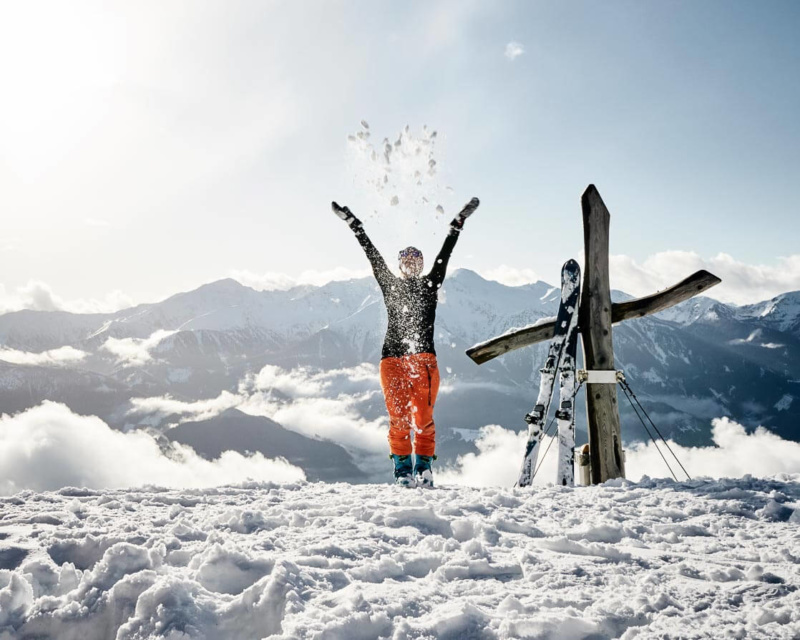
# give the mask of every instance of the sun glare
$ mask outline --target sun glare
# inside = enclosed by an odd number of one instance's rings
[[[101,4],[16,2],[4,4],[0,12],[0,75],[3,87],[3,98],[0,102],[0,162],[22,181],[33,181],[67,161],[103,118],[114,86],[124,71],[125,53],[124,31]]]

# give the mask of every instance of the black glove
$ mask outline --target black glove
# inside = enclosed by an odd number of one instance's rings
[[[360,229],[362,225],[361,221],[351,212],[347,206],[342,207],[334,201],[332,204],[332,210],[353,229],[356,230]]]
[[[450,225],[451,229],[461,230],[465,221],[478,207],[480,203],[479,198],[472,198],[456,216],[451,222]]]

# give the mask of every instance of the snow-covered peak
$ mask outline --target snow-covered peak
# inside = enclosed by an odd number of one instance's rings
[[[635,299],[635,297],[623,291],[612,289],[610,293],[613,302],[616,303],[626,302]]]
[[[453,271],[448,277],[448,281],[456,281],[466,286],[480,286],[499,287],[520,290],[528,290],[532,292],[546,292],[553,289],[552,285],[542,281],[538,281],[514,286],[505,284],[498,281],[485,278],[476,272],[466,268],[460,268]]]
[[[463,286],[486,286],[492,284],[501,284],[494,281],[484,278],[476,272],[465,268],[458,268],[447,275],[447,280],[451,282],[457,282]]]
[[[724,304],[710,298],[701,296],[688,300],[668,309],[662,311],[657,314],[658,318],[676,323],[684,326],[692,324],[699,321],[716,322],[721,318],[726,318],[731,316],[732,312],[731,308]]]
[[[202,285],[193,291],[196,293],[208,293],[210,292],[221,295],[240,294],[245,291],[254,291],[254,289],[241,283],[233,278],[227,278]]]
[[[769,300],[755,304],[743,306],[739,310],[740,317],[760,320],[767,323],[770,327],[781,331],[796,332],[800,331],[800,291],[786,292]]]
[[[240,283],[234,279],[229,278],[208,283],[190,291],[176,294],[157,304],[147,306],[157,306],[163,308],[187,306],[209,306],[239,304],[258,295],[257,291]]]

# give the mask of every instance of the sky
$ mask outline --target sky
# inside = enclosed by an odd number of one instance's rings
[[[514,285],[538,279],[556,283],[561,263],[582,253],[580,196],[589,183],[596,184],[611,213],[612,286],[640,296],[706,267],[724,279],[717,296],[741,304],[800,288],[800,225],[795,195],[800,169],[800,86],[796,81],[800,67],[800,6],[795,2],[499,2],[460,0],[393,2],[42,2],[0,3],[0,207],[5,225],[0,240],[0,311],[23,307],[104,310],[157,299],[228,276],[262,288],[367,274],[365,258],[345,225],[329,211],[331,199],[351,206],[388,259],[407,243],[435,253],[452,214],[474,195],[483,203],[463,232],[451,263]],[[374,141],[396,138],[406,125],[419,137],[425,125],[436,132],[437,192],[446,213],[415,209],[405,197],[394,207],[364,185],[365,157],[354,155],[346,137],[363,130],[367,121]]]

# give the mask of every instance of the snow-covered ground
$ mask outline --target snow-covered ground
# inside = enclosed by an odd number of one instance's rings
[[[215,489],[63,490],[49,493],[21,492],[0,502],[0,638],[108,639],[395,638],[800,638],[800,475],[783,475],[768,479],[697,480],[681,483],[663,480],[618,481],[595,487],[518,489],[443,487],[432,491],[399,489],[391,486],[306,483],[240,485]]]

